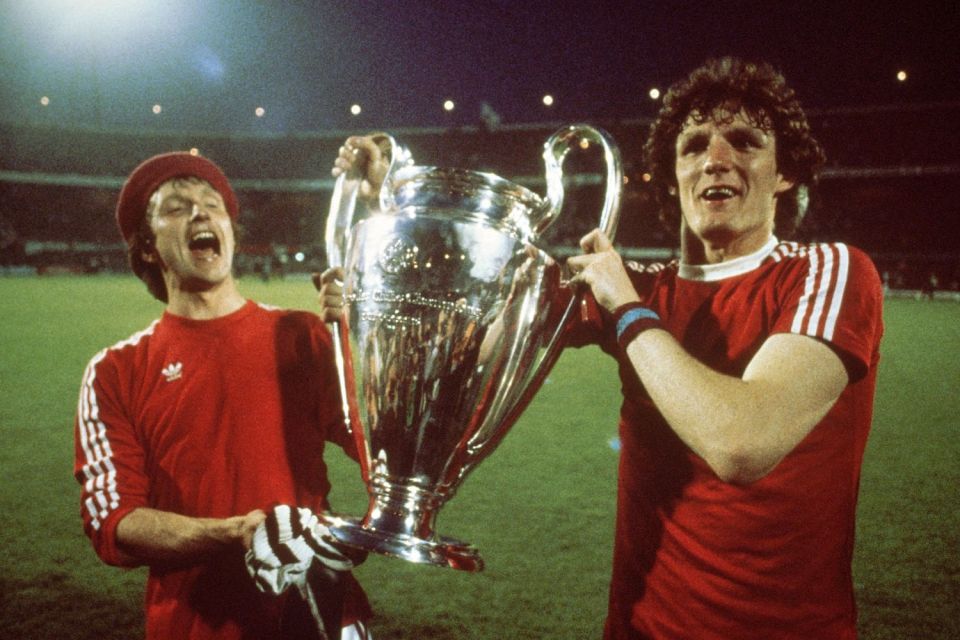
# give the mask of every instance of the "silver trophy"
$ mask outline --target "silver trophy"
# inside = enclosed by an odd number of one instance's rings
[[[606,190],[599,225],[611,238],[615,232],[623,177],[619,153],[609,134],[587,125],[574,125],[559,130],[545,142],[546,198],[491,173],[413,165],[408,152],[387,135],[392,161],[380,194],[380,210],[354,221],[358,180],[341,176],[336,183],[326,228],[326,248],[330,265],[345,267],[345,313],[334,332],[345,414],[357,443],[370,501],[363,519],[329,515],[326,522],[335,538],[348,545],[410,561],[473,571],[482,570],[483,562],[474,546],[435,533],[437,512],[454,494],[468,473],[495,449],[528,404],[560,353],[560,335],[578,300],[560,295],[561,267],[532,243],[558,218],[564,199],[562,163],[570,149],[595,142],[604,150]]]

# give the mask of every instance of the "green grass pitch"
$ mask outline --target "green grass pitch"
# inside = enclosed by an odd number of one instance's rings
[[[596,349],[566,351],[542,390],[499,449],[474,472],[439,516],[438,532],[477,544],[488,566],[481,574],[468,574],[373,556],[357,571],[377,612],[374,629],[377,639],[578,639],[599,637],[604,616],[611,549],[617,458],[609,443],[614,434],[619,394],[613,365]],[[80,378],[87,360],[97,351],[146,326],[162,310],[133,276],[0,278],[0,638],[129,638],[141,635],[143,569],[128,571],[100,565],[81,530],[77,486],[72,478],[73,418]],[[864,462],[854,567],[862,639],[960,638],[960,462],[960,303],[889,299],[874,428]],[[265,283],[244,279],[242,289],[249,297],[281,306],[314,308],[312,286],[305,280]],[[366,505],[355,465],[337,451],[330,452],[335,509],[359,515]]]

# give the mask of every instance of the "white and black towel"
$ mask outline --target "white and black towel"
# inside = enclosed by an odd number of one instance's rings
[[[270,511],[266,519],[255,531],[251,548],[245,556],[247,569],[261,591],[278,595],[294,587],[297,593],[291,593],[285,606],[282,624],[284,637],[303,637],[306,631],[319,640],[335,640],[340,638],[341,620],[345,587],[343,576],[363,560],[365,554],[352,552],[339,545],[313,512],[308,509],[279,505]]]

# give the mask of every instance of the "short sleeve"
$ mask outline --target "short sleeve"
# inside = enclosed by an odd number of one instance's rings
[[[773,332],[807,335],[821,340],[833,347],[846,365],[852,381],[860,380],[876,357],[882,332],[882,287],[875,267],[869,257],[860,250],[841,243],[811,245],[804,255],[792,259],[786,274],[787,281],[781,301],[782,310],[773,327]]]

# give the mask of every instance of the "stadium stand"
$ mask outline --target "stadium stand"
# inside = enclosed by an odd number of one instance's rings
[[[195,148],[222,166],[241,195],[243,250],[239,268],[259,271],[312,270],[323,266],[322,231],[333,183],[328,169],[348,131],[271,135],[105,130],[0,123],[0,268],[25,272],[123,270],[126,260],[113,223],[113,207],[124,175],[143,158],[166,150]],[[828,153],[817,199],[799,233],[800,240],[843,240],[870,251],[890,287],[927,290],[935,279],[937,288],[960,292],[960,239],[955,222],[960,216],[954,195],[960,186],[960,150],[948,141],[960,140],[960,102],[808,111],[812,127]],[[392,135],[411,149],[418,163],[490,171],[543,193],[542,144],[561,123],[392,130]],[[627,178],[617,241],[628,255],[642,259],[670,259],[676,239],[659,221],[643,176],[640,149],[649,120],[596,122],[613,135],[620,146]],[[602,195],[599,184],[602,167],[596,153],[570,155],[564,171],[588,177],[568,188],[567,207],[559,223],[546,234],[543,242],[562,253],[596,223]]]

